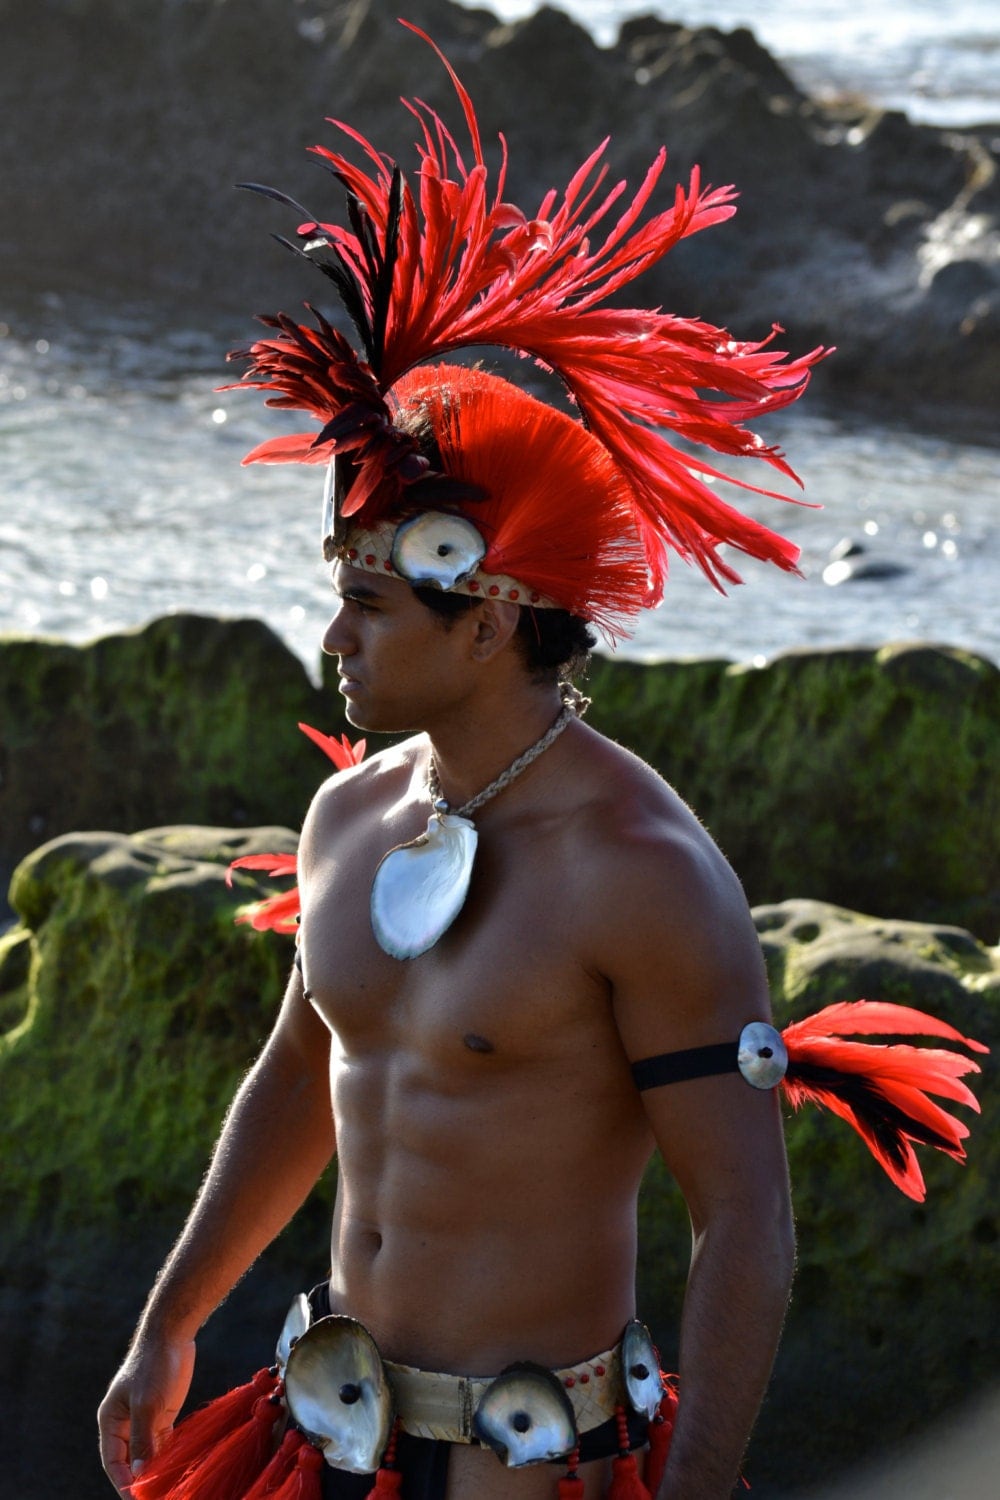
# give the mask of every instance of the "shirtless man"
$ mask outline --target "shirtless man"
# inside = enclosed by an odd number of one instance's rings
[[[302,972],[294,971],[274,1032],[235,1100],[191,1220],[152,1294],[131,1350],[101,1409],[107,1473],[120,1489],[183,1405],[199,1327],[304,1199],[337,1147],[339,1178],[332,1236],[330,1302],[367,1325],[385,1356],[431,1370],[490,1373],[526,1357],[556,1369],[612,1346],[635,1311],[636,1198],[644,1167],[657,1147],[682,1189],[692,1217],[694,1253],[682,1320],[680,1409],[663,1494],[671,1500],[721,1500],[729,1494],[767,1380],[788,1294],[794,1254],[778,1101],[732,1074],[636,1092],[629,1060],[735,1037],[746,1022],[769,1015],[760,949],[738,882],[716,847],[675,793],[635,757],[577,721],[475,818],[481,835],[472,889],[458,922],[427,954],[402,964],[378,949],[366,910],[372,873],[387,848],[415,837],[427,823],[429,754],[452,805],[464,803],[542,735],[561,709],[555,673],[536,681],[515,632],[519,607],[499,600],[444,622],[404,582],[335,565],[337,604],[323,647],[338,656],[349,721],[367,730],[423,732],[323,786],[312,806],[301,837]],[[510,1472],[485,1448],[454,1448],[448,1494],[454,1500],[549,1500],[554,1479],[545,1466]],[[608,1465],[582,1465],[595,1500]]]
[[[661,212],[639,223],[664,165],[662,155],[602,246],[596,157],[531,220],[488,192],[472,104],[461,91],[475,175],[463,165],[444,126],[426,109],[419,193],[372,148],[369,173],[318,147],[352,197],[350,229],[298,219],[301,250],[332,276],[358,329],[360,353],[317,312],[309,326],[279,315],[248,352],[248,382],[324,425],[256,448],[252,460],[330,462],[324,540],[338,605],[324,647],[338,657],[349,720],[361,728],[414,736],[327,783],[309,810],[300,843],[301,955],[271,1037],[235,1099],[194,1211],[150,1298],[129,1353],[100,1408],[104,1467],[122,1491],[174,1421],[188,1392],[198,1328],[300,1205],[336,1150],[339,1176],[331,1245],[330,1307],[365,1324],[384,1359],[451,1376],[493,1376],[522,1360],[557,1372],[614,1347],[635,1311],[636,1200],[645,1165],[658,1148],[689,1205],[694,1245],[679,1342],[680,1405],[662,1491],[664,1500],[726,1500],[772,1367],[793,1268],[791,1215],[777,1098],[732,1072],[638,1089],[629,1065],[681,1050],[735,1043],[745,1025],[768,1018],[768,992],[757,938],[737,879],[694,815],[647,766],[576,719],[474,814],[479,841],[465,903],[420,952],[399,953],[379,935],[371,886],[384,855],[422,833],[437,795],[459,810],[545,735],[562,711],[558,653],[541,662],[536,647],[557,615],[620,630],[663,594],[668,544],[716,580],[734,575],[717,551],[722,541],[790,569],[798,549],[723,503],[659,429],[788,468],[741,423],[800,395],[819,350],[796,361],[695,320],[598,305],[686,235],[729,216],[731,190],[678,189]],[[428,363],[468,343],[525,349],[557,371],[585,414],[587,426],[492,375]],[[451,1438],[445,1500],[550,1500],[553,1468],[508,1469],[486,1448]],[[599,1500],[610,1463],[601,1457],[580,1465],[587,1500]],[[444,618],[423,591],[467,598]]]

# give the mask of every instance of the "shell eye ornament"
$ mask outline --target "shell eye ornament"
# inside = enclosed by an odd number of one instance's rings
[[[528,1362],[511,1365],[493,1381],[481,1398],[473,1419],[473,1433],[481,1443],[493,1449],[509,1469],[558,1459],[572,1451],[578,1440],[573,1408],[563,1388],[550,1371]]]
[[[739,1039],[737,1060],[740,1073],[749,1084],[757,1089],[766,1090],[776,1087],[784,1077],[788,1067],[788,1053],[781,1034],[772,1026],[763,1022],[751,1022],[743,1028]]]
[[[284,1373],[286,1402],[292,1418],[313,1445],[322,1450],[327,1464],[350,1473],[371,1474],[376,1470],[389,1438],[393,1420],[392,1400],[377,1347],[364,1326],[347,1316],[331,1315],[312,1324],[291,1346]]]
[[[639,1413],[644,1413],[650,1421],[656,1416],[664,1391],[657,1351],[648,1329],[636,1318],[627,1325],[622,1339],[621,1356],[626,1393],[633,1409]]]
[[[475,526],[464,517],[442,512],[430,511],[403,522],[396,530],[391,553],[391,562],[396,572],[413,586],[431,586],[446,591],[467,580],[476,570],[486,553],[486,544]]]

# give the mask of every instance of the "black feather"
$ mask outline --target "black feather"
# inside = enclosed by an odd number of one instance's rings
[[[381,374],[384,352],[384,340],[399,244],[399,228],[402,206],[404,181],[402,171],[396,166],[393,171],[389,199],[385,239],[385,250],[380,269],[372,285],[372,338],[374,353],[372,362],[377,377]]]
[[[301,246],[280,235],[273,235],[277,241],[316,268],[332,281],[358,335],[365,348],[367,360],[372,361],[372,339],[367,310],[355,276],[332,246],[325,246],[322,260],[318,251],[307,251]]]
[[[291,208],[306,222],[318,224],[318,219],[313,215],[296,200],[279,190],[257,183],[241,182],[234,185],[239,189],[249,191],[268,198]]]
[[[952,1153],[955,1143],[922,1121],[916,1119],[882,1092],[876,1083],[863,1075],[847,1073],[837,1069],[802,1061],[790,1064],[786,1078],[787,1084],[801,1083],[804,1087],[833,1094],[851,1108],[859,1122],[891,1160],[903,1170],[908,1165],[904,1137]]]

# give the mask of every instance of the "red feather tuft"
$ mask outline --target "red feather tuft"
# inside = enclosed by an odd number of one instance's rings
[[[513,576],[539,595],[558,598],[562,606],[601,625],[611,634],[627,600],[646,586],[646,564],[627,489],[602,445],[570,418],[487,372],[435,366],[413,372],[400,382],[395,393],[402,408],[417,407],[427,414],[436,434],[446,472],[483,489],[487,497],[467,509],[488,545],[483,571]]]
[[[235,917],[236,924],[248,924],[258,931],[272,930],[284,933],[294,933],[297,929],[300,910],[300,900],[298,887],[254,903]],[[229,864],[226,878],[227,884],[232,886],[232,874],[235,869],[241,868],[266,871],[273,879],[297,874],[297,856],[293,854],[258,854],[240,857]]]
[[[876,1045],[842,1040],[846,1034],[878,1034],[929,1035],[959,1042],[980,1053],[990,1050],[938,1019],[914,1009],[883,1002],[858,1001],[835,1004],[785,1028],[782,1034],[788,1053],[788,1069],[782,1087],[794,1108],[808,1101],[831,1110],[852,1126],[896,1185],[909,1197],[923,1202],[926,1186],[912,1145],[929,1144],[960,1161],[966,1157],[962,1144],[969,1128],[928,1097],[932,1094],[979,1110],[978,1101],[960,1077],[981,1071],[975,1060],[944,1049],[895,1044]]]
[[[346,770],[361,763],[366,753],[367,743],[365,739],[360,739],[352,745],[345,734],[338,740],[331,736],[299,721],[298,728],[320,748],[335,765],[338,770]]]
[[[284,934],[294,934],[298,929],[301,906],[300,892],[297,886],[291,890],[269,898],[255,904],[246,911],[238,914],[234,920],[237,924],[248,923],[256,931],[274,931]]]

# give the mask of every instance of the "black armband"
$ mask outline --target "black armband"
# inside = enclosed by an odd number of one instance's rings
[[[767,1023],[752,1022],[744,1027],[737,1042],[715,1044],[663,1053],[638,1060],[631,1065],[633,1079],[639,1091],[687,1080],[739,1071],[754,1088],[771,1089],[781,1082],[788,1065],[787,1051],[780,1033]]]

